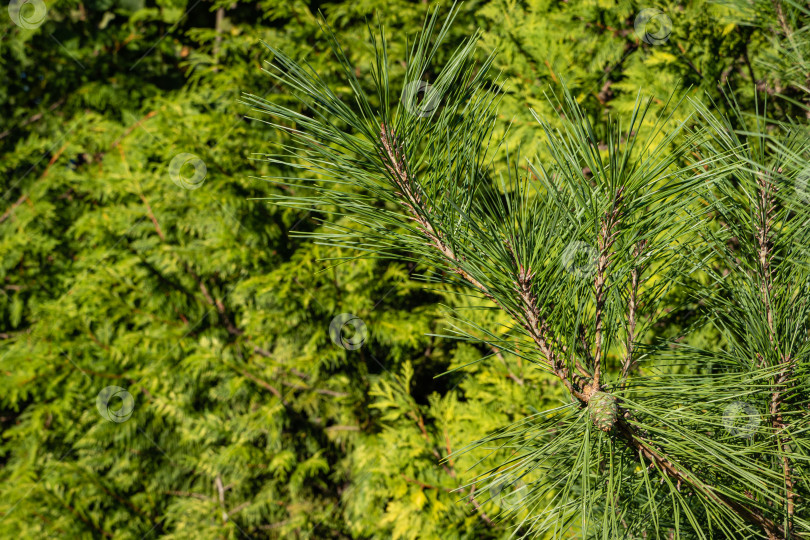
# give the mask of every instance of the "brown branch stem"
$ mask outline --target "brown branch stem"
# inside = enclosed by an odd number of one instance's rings
[[[594,375],[591,387],[592,391],[600,390],[601,365],[603,341],[602,331],[604,310],[606,299],[606,273],[612,257],[612,248],[615,242],[617,233],[615,229],[619,220],[624,187],[617,188],[610,210],[604,213],[598,238],[598,245],[599,257],[594,281],[595,291],[595,321],[594,340],[595,344],[594,363]]]
[[[786,494],[786,503],[788,535],[792,537],[795,508],[794,480],[791,471],[789,438],[785,434],[786,427],[782,414],[783,392],[792,372],[792,359],[790,355],[779,354],[779,341],[776,334],[772,301],[773,285],[771,269],[772,249],[771,232],[775,209],[775,193],[778,189],[771,181],[768,174],[760,174],[758,178],[759,188],[759,198],[756,206],[757,214],[756,235],[758,246],[758,256],[760,279],[760,292],[765,310],[770,342],[779,357],[780,372],[774,376],[770,407],[770,419],[779,451]],[[766,358],[759,354],[763,365]],[[781,168],[776,171],[781,174]]]
[[[642,456],[656,465],[660,470],[679,483],[685,483],[715,502],[731,511],[747,521],[760,527],[770,536],[783,535],[784,531],[781,527],[763,515],[758,510],[752,509],[718,492],[711,486],[704,483],[691,473],[682,469],[640,437],[633,428],[620,414],[616,426],[619,434],[627,443],[631,447],[637,449]]]
[[[643,264],[636,264],[631,271],[631,275],[630,288],[628,298],[628,321],[626,347],[626,354],[623,362],[620,380],[620,387],[623,388],[627,377],[634,364],[634,357],[637,319],[638,299],[638,292],[640,280],[640,276],[644,269]],[[633,257],[637,260],[642,255],[646,245],[646,240],[641,240],[634,246]]]

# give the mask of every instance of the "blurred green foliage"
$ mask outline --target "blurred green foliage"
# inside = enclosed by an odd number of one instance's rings
[[[236,102],[244,90],[291,103],[261,70],[266,54],[261,39],[309,62],[338,93],[347,87],[321,38],[318,11],[336,29],[361,75],[373,56],[366,25],[373,12],[387,28],[394,63],[421,26],[429,6],[424,2],[367,0],[338,3],[290,1],[58,0],[47,3],[43,21],[2,19],[0,49],[0,145],[3,198],[0,216],[0,536],[4,538],[507,538],[512,524],[499,521],[498,496],[459,488],[498,460],[498,455],[450,455],[483,435],[563,397],[557,384],[510,355],[436,338],[447,319],[440,304],[465,309],[468,301],[443,288],[428,290],[411,279],[419,265],[358,260],[338,265],[330,259],[348,254],[290,237],[320,227],[317,214],[270,207],[259,199],[278,189],[258,177],[283,172],[250,156],[282,141],[268,125],[245,118],[249,110]],[[509,143],[528,154],[544,152],[528,107],[549,114],[543,92],[562,76],[595,120],[630,110],[640,89],[663,99],[679,84],[693,94],[718,94],[718,83],[790,93],[794,80],[772,66],[780,29],[750,25],[750,15],[728,6],[698,2],[665,2],[658,6],[672,18],[672,36],[661,46],[647,45],[634,33],[633,18],[643,5],[627,1],[480,0],[464,3],[451,40],[458,41],[479,26],[484,28],[483,46],[499,50],[497,64],[511,84],[501,109]],[[330,321],[340,313],[354,313],[366,323],[370,339],[356,351],[335,346],[329,334]],[[134,397],[132,416],[122,422],[107,421],[97,408],[97,395],[107,386],[121,386]],[[190,190],[171,180],[170,163],[186,152],[204,164],[205,176]],[[482,311],[480,324],[495,324],[494,315]],[[24,5],[19,17],[34,13]]]

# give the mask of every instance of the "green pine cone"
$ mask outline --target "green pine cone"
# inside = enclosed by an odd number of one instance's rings
[[[589,401],[588,406],[590,410],[590,415],[594,425],[601,430],[606,432],[611,430],[617,419],[618,408],[616,398],[604,392],[598,391],[593,393]]]

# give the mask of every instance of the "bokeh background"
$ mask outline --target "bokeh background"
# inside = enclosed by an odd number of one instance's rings
[[[294,105],[261,67],[270,57],[261,40],[309,62],[339,93],[347,90],[319,26],[333,26],[362,78],[373,57],[367,26],[378,19],[386,29],[395,84],[402,84],[407,48],[433,5],[402,0],[354,0],[350,2],[163,0],[15,0],[0,17],[0,185],[0,527],[1,538],[508,538],[514,525],[497,518],[510,496],[469,485],[476,475],[504,458],[504,452],[454,454],[487,433],[559,401],[563,395],[556,384],[517,358],[444,338],[447,308],[466,309],[473,303],[438,286],[427,289],[412,278],[427,269],[396,262],[356,260],[337,265],[333,259],[348,254],[295,235],[319,228],[318,213],[274,208],[261,199],[280,189],[262,176],[293,174],[251,157],[285,141],[239,101],[244,91]],[[525,155],[543,157],[543,139],[530,110],[553,119],[555,111],[544,96],[564,79],[596,123],[630,112],[640,90],[662,104],[671,96],[718,97],[723,86],[742,90],[743,107],[776,92],[801,97],[806,74],[780,51],[807,17],[797,2],[649,2],[594,0],[465,1],[451,30],[450,44],[482,28],[481,53],[498,50],[496,64],[508,82],[497,133]],[[330,337],[330,322],[348,313],[365,325],[343,342]],[[480,325],[496,325],[498,314],[476,311]],[[781,100],[776,114],[792,115],[790,101]]]

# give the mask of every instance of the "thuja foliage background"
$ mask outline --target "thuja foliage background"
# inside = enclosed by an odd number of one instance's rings
[[[436,337],[449,321],[440,304],[462,309],[471,302],[441,286],[427,290],[410,276],[426,270],[413,263],[355,260],[335,266],[346,251],[293,238],[292,232],[319,231],[318,213],[281,209],[258,200],[284,191],[257,178],[293,173],[249,157],[285,139],[268,125],[245,118],[250,109],[237,101],[245,90],[290,107],[296,102],[260,70],[270,55],[260,39],[298,59],[307,59],[330,86],[348,94],[348,84],[322,38],[317,10],[335,29],[361,77],[368,72],[374,53],[367,40],[367,22],[373,13],[387,29],[391,60],[406,59],[407,42],[422,25],[429,5],[399,0],[345,2],[57,1],[4,14],[0,46],[3,76],[0,145],[2,176],[0,318],[0,537],[231,538],[504,538],[513,533],[513,522],[498,518],[512,503],[500,493],[465,485],[504,457],[482,453],[450,454],[487,434],[563,399],[561,386],[514,355]],[[755,97],[783,95],[773,106],[782,117],[799,114],[808,79],[803,41],[808,8],[793,2],[745,2],[739,6],[700,2],[518,2],[496,0],[463,3],[437,67],[476,26],[485,29],[479,46],[500,51],[494,64],[510,82],[502,103],[500,133],[512,122],[507,140],[527,154],[545,152],[530,107],[540,114],[552,112],[543,93],[562,78],[594,121],[630,111],[640,88],[663,101],[678,84],[692,95],[719,97],[719,84],[740,90],[740,107],[752,111]],[[329,337],[330,320],[342,313],[357,314],[369,329],[368,341],[356,350],[341,349]],[[653,46],[634,30],[635,16],[645,7],[657,7],[673,21],[669,40]],[[172,181],[172,162],[179,154],[193,154],[206,170],[194,185]],[[120,422],[110,420],[97,396],[112,385],[132,395]],[[675,332],[695,317],[688,307],[673,313],[671,325],[655,332]],[[497,314],[480,312],[481,326],[497,325]],[[404,70],[391,73],[395,83],[404,85]]]

